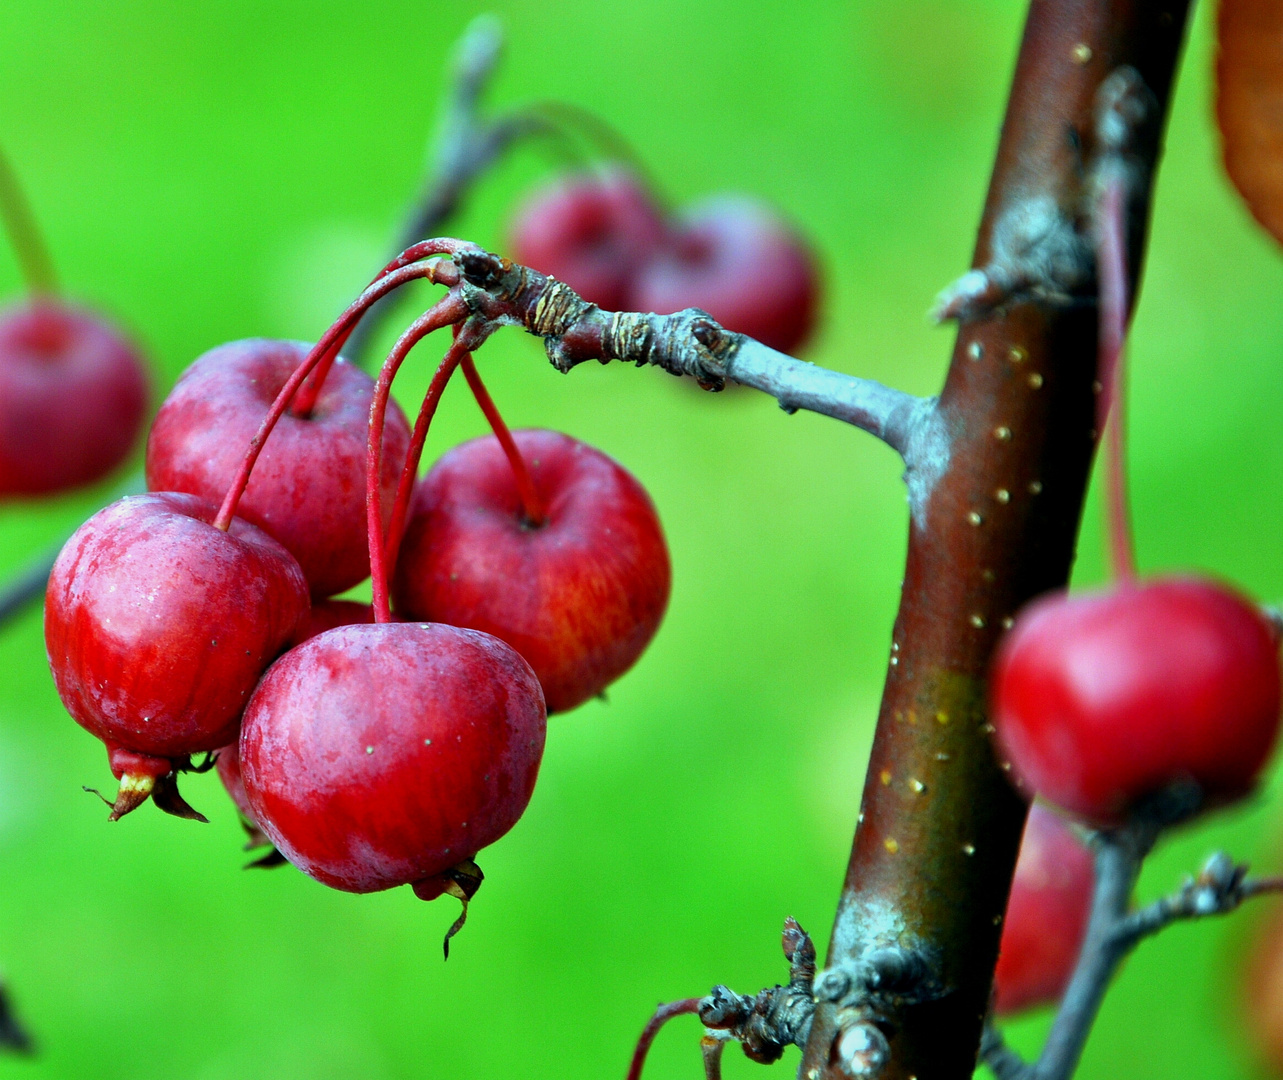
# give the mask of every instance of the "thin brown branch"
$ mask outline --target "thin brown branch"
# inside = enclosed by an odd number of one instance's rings
[[[911,523],[908,560],[886,685],[853,848],[827,959],[838,992],[819,999],[800,1075],[806,1080],[843,1080],[855,1074],[963,1080],[974,1068],[1025,810],[995,758],[988,734],[986,682],[993,649],[1016,612],[1033,596],[1066,583],[1096,434],[1097,319],[1089,208],[1098,91],[1113,71],[1129,65],[1154,97],[1156,128],[1164,115],[1187,14],[1184,0],[1036,0],[1031,4],[973,264],[969,301],[952,307],[961,324],[937,413],[936,474],[922,489]],[[893,947],[925,960],[929,975],[919,993],[876,997],[857,976],[868,955]],[[1128,264],[1134,279],[1141,265],[1156,139],[1130,210]],[[873,1023],[889,1039],[889,1059],[879,1068],[841,1055],[844,1033]]]
[[[649,1050],[661,1028],[670,1020],[677,1016],[697,1013],[701,998],[689,998],[660,1005],[645,1026],[639,1038],[625,1080],[640,1080]]]

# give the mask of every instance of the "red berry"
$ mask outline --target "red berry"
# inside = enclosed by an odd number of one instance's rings
[[[1226,586],[1202,579],[1177,578],[1121,585],[1108,592],[1078,596],[1056,595],[1041,599],[1025,611],[999,651],[993,681],[993,714],[1000,746],[1024,788],[1087,820],[1102,825],[1118,824],[1139,801],[1176,783],[1194,781],[1210,803],[1228,801],[1249,791],[1273,747],[1279,726],[1280,678],[1275,632],[1253,603]]]
[[[0,494],[32,495],[57,491],[98,480],[122,462],[135,443],[146,406],[148,381],[138,349],[100,316],[57,300],[42,298],[0,312]]]
[[[651,500],[636,479],[606,455],[564,434],[539,429],[513,432],[546,510],[546,521],[536,526],[526,520],[510,464],[495,437],[483,437],[453,448],[438,461],[416,491],[396,573],[394,593],[399,612],[410,617],[475,628],[505,640],[529,662],[539,678],[550,712],[569,710],[600,691],[631,667],[654,635],[666,607],[670,588],[670,565],[663,533]]]
[[[369,892],[436,878],[504,835],[518,821],[532,794],[544,745],[545,713],[539,687],[528,665],[508,646],[486,634],[434,624],[345,625],[310,640],[283,656],[264,677],[245,712],[240,741],[240,761],[246,794],[255,819],[290,862],[324,884],[354,892]]]
[[[217,508],[191,494],[157,493],[125,498],[95,514],[66,543],[51,573],[46,595],[45,634],[48,656],[58,693],[73,718],[110,747],[172,762],[222,746],[234,739],[240,715],[261,674],[291,636],[308,610],[306,582],[295,560],[281,545],[253,526],[235,519],[228,533],[211,526]]]
[[[995,977],[995,1011],[1002,1016],[1060,999],[1073,971],[1088,924],[1094,881],[1093,857],[1066,822],[1052,811],[1035,802],[1027,821],[1007,907]]]
[[[689,307],[702,308],[730,330],[748,335],[779,351],[793,352],[809,338],[815,319],[818,291],[818,277],[813,255],[800,235],[767,206],[748,197],[725,195],[706,200],[686,212],[677,232],[637,274],[628,300],[630,309],[668,314]]]
[[[245,790],[239,758],[239,746],[236,740],[219,750],[216,763],[216,771],[224,788],[249,828],[257,829]]]
[[[374,623],[372,605],[346,600],[324,600],[313,604],[309,613],[289,642],[291,648],[338,626]],[[240,765],[238,740],[218,750],[216,764],[218,776],[225,790],[236,806],[248,837],[247,850],[267,845],[271,843],[254,819],[245,790]],[[269,854],[249,863],[250,867],[267,867],[282,864],[285,860],[273,849]]]
[[[351,587],[370,574],[365,523],[365,463],[372,380],[356,367],[340,361],[331,368],[311,413],[304,418],[286,411],[266,442],[236,513],[278,539],[298,560],[315,596],[323,598]],[[223,499],[251,441],[281,388],[308,352],[306,343],[251,339],[225,344],[206,353],[189,367],[157,414],[148,440],[146,468],[149,488],[189,492],[219,504]],[[408,447],[409,429],[401,409],[390,402],[385,429],[383,487],[385,513],[390,515],[400,469]]]
[[[533,194],[517,213],[510,239],[516,260],[566,283],[585,299],[608,310],[624,310],[633,276],[664,238],[664,222],[646,190],[629,173],[615,168],[600,174],[583,173],[562,177]]]

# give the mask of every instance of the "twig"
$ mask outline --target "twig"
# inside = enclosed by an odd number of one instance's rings
[[[672,374],[694,376],[706,389],[719,390],[727,380],[753,387],[775,398],[787,413],[803,409],[838,419],[867,431],[908,457],[916,436],[930,421],[934,403],[870,380],[839,373],[790,357],[743,335],[729,332],[704,312],[694,308],[667,315],[606,311],[582,299],[566,284],[485,251],[461,250],[454,260],[464,280],[463,294],[472,311],[493,323],[515,323],[543,339],[551,363],[563,373],[588,360],[616,360],[658,366]]]
[[[722,1076],[721,1067],[722,1056],[726,1040],[713,1035],[705,1035],[701,1040],[701,1052],[705,1074],[705,1080],[721,1080]]]
[[[886,1076],[964,1077],[973,1071],[999,945],[1002,920],[1026,812],[987,738],[987,683],[995,649],[1014,616],[1030,599],[1067,582],[1094,445],[1097,315],[1094,264],[1084,194],[1095,155],[1096,94],[1114,70],[1131,65],[1154,97],[1153,130],[1161,130],[1186,20],[1184,0],[1031,0],[967,286],[945,301],[942,312],[960,320],[950,368],[935,411],[937,472],[913,514],[900,606],[893,632],[887,676],[845,879],[829,943],[829,969],[857,964],[871,951],[893,941],[926,957],[941,994],[930,1000],[893,1002],[875,1017],[889,1042]],[[840,1080],[846,1070],[838,1050],[846,1022],[844,1001],[818,1000],[800,1075],[808,1080]],[[1157,141],[1153,141],[1129,217],[1128,269],[1134,283],[1141,267]]]
[[[660,1029],[671,1019],[680,1015],[694,1014],[698,1010],[701,998],[688,998],[658,1006],[655,1012],[644,1028],[636,1046],[627,1074],[627,1080],[640,1080],[648,1052]]]
[[[1187,879],[1177,891],[1135,911],[1129,911],[1130,900],[1141,865],[1163,825],[1150,820],[1115,831],[1099,833],[1092,839],[1096,847],[1096,883],[1089,926],[1079,958],[1047,1040],[1036,1062],[1026,1063],[1004,1043],[1001,1034],[988,1024],[981,1047],[981,1057],[1000,1080],[1067,1080],[1073,1074],[1107,988],[1122,961],[1144,939],[1174,923],[1229,913],[1250,897],[1283,891],[1283,877],[1249,879],[1246,865],[1236,863],[1222,851],[1211,855],[1197,876]]]
[[[480,175],[523,138],[537,135],[554,136],[559,134],[548,120],[530,111],[515,111],[489,120],[481,114],[482,96],[503,52],[503,30],[497,18],[484,14],[471,22],[455,49],[449,77],[449,90],[429,157],[432,167],[401,231],[398,251],[440,232],[449,219],[459,212],[462,202]],[[380,301],[368,311],[349,339],[345,353],[356,362],[362,362],[372,339],[404,298],[394,294]]]

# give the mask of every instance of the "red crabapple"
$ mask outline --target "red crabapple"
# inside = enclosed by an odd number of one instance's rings
[[[298,559],[315,597],[325,597],[352,587],[370,574],[364,517],[366,441],[373,382],[364,372],[342,360],[330,368],[313,409],[304,417],[287,410],[267,440],[236,513],[276,538]],[[190,492],[214,502],[221,501],[242,462],[246,448],[282,387],[308,353],[309,346],[296,342],[250,339],[224,344],[204,354],[189,367],[162,406],[152,426],[147,448],[147,478],[150,489]],[[390,514],[400,468],[409,443],[409,428],[402,411],[393,401],[388,410],[384,438],[383,498],[385,514]]]
[[[523,813],[532,793],[544,745],[545,709],[539,686],[528,664],[511,648],[490,635],[438,624],[385,623],[342,626],[313,638],[285,654],[264,677],[245,712],[239,744],[242,778],[253,818],[292,864],[327,885],[352,892],[371,892],[411,883],[427,900],[443,891],[449,872],[504,835]]]
[[[992,683],[993,716],[999,747],[1023,787],[1091,823],[1106,826],[1119,824],[1140,801],[1176,784],[1194,782],[1209,804],[1235,799],[1250,791],[1275,742],[1279,724],[1280,678],[1276,633],[1254,604],[1225,585],[1195,577],[1120,584],[1107,592],[1075,596],[1059,594],[1040,599],[1023,612],[998,653]]]
[[[631,667],[656,632],[670,593],[670,565],[664,536],[652,502],[637,480],[605,454],[563,434],[540,429],[512,433],[547,513],[544,522],[531,523],[524,514],[512,468],[497,439],[486,436],[458,446],[443,455],[417,488],[397,567],[393,592],[400,615],[477,629],[505,640],[530,663],[541,683],[550,713],[568,710],[595,695]]]
[[[228,533],[212,527],[217,508],[192,495],[164,492],[124,498],[93,515],[66,543],[51,573],[46,593],[45,636],[48,658],[60,698],[75,721],[109,745],[114,772],[123,752],[139,756],[119,772],[121,791],[113,816],[127,812],[147,797],[157,779],[195,753],[217,749],[234,739],[241,713],[262,672],[292,636],[308,611],[306,582],[296,561],[280,544],[250,524],[234,519]]]
[[[630,173],[614,168],[601,174],[583,173],[562,177],[534,193],[517,213],[512,231],[511,242],[516,260],[566,283],[585,299],[608,310],[624,310],[631,284],[640,266],[659,245],[664,235],[664,221],[649,194]]]
[[[37,297],[0,313],[0,495],[39,495],[90,483],[109,473],[127,456],[137,439],[148,397],[148,381],[138,348],[98,314],[50,297]]]
[[[630,309],[668,314],[690,307],[703,309],[730,331],[746,334],[775,349],[791,353],[806,341],[814,325],[819,286],[814,257],[802,237],[773,210],[760,201],[742,196],[724,195],[708,199],[685,212],[674,231],[635,276],[627,302]]]
[[[1094,884],[1093,857],[1071,828],[1058,814],[1035,802],[1028,816],[1004,921],[998,962],[994,977],[996,1014],[1005,1015],[1059,1000],[1073,972],[1088,923]]]

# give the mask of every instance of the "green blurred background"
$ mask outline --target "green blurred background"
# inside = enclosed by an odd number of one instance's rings
[[[240,829],[213,776],[191,778],[183,792],[213,820],[204,827],[145,810],[114,827],[80,785],[110,782],[101,746],[71,724],[52,690],[35,610],[0,634],[0,959],[42,1050],[32,1061],[0,1058],[0,1078],[222,1078],[619,1077],[635,1036],[656,1001],[702,993],[719,980],[750,992],[783,976],[778,929],[791,913],[824,943],[844,868],[895,610],[907,518],[895,457],[872,439],[815,415],[786,416],[757,394],[702,395],[661,373],[592,366],[557,376],[535,342],[510,331],[486,347],[480,362],[511,423],[561,428],[616,455],[649,486],[668,528],[676,574],[671,610],[655,645],[609,697],[552,722],[540,786],[520,826],[482,857],[489,879],[447,965],[439,942],[457,907],[417,902],[407,889],[362,898],[329,891],[289,869],[244,873]],[[371,5],[235,0],[206,4],[8,0],[0,8],[0,138],[26,183],[69,291],[116,311],[148,344],[162,392],[194,357],[221,341],[251,335],[315,337],[380,260],[419,181],[448,47],[481,5],[395,1]],[[591,105],[628,133],[676,201],[727,188],[771,198],[815,237],[827,268],[826,318],[811,359],[929,394],[939,385],[952,336],[924,316],[934,292],[966,267],[1024,10],[1017,0],[834,0],[809,3],[499,1],[511,44],[492,98],[498,104],[553,96]],[[1134,347],[1133,466],[1141,563],[1146,568],[1201,567],[1228,575],[1261,598],[1283,598],[1283,442],[1277,435],[1283,398],[1283,260],[1248,220],[1219,172],[1209,118],[1210,8],[1200,9],[1179,86]],[[1082,1069],[1091,1078],[1258,1076],[1238,1020],[1239,976],[1254,916],[1236,919],[1173,930],[1140,950],[1110,995]],[[1154,858],[1141,888],[1155,896],[1218,844],[1267,868],[1283,864],[1283,794],[1274,780],[1255,802],[1174,837]],[[14,571],[109,497],[99,491],[0,510],[0,575]],[[550,161],[526,149],[485,182],[453,232],[502,249],[507,214]],[[696,1022],[681,1018],[658,1041],[650,1077],[699,1076]],[[454,386],[429,443],[429,457],[484,428],[475,406]],[[1094,500],[1076,577],[1091,584],[1103,573]],[[425,386],[431,349],[406,369],[403,402]],[[1035,1047],[1045,1016],[1015,1026],[1017,1044]],[[728,1078],[761,1071],[731,1050]],[[18,273],[5,255],[0,288],[15,293]]]

